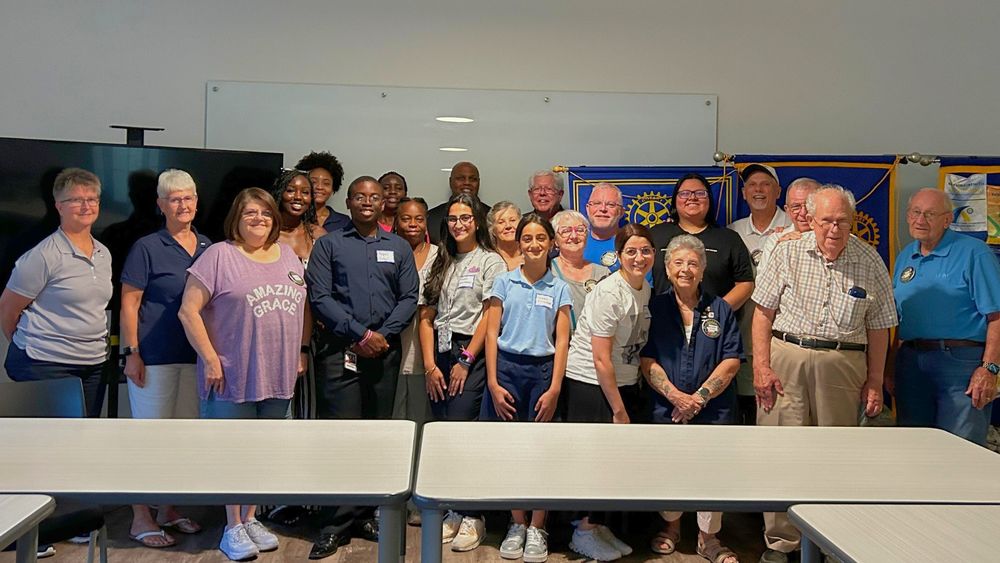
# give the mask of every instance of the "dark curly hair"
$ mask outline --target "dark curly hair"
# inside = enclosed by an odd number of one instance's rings
[[[311,238],[313,230],[309,227],[317,225],[317,215],[315,203],[312,194],[312,182],[309,178],[307,172],[303,170],[294,169],[292,170],[283,170],[271,187],[270,194],[278,205],[279,211],[282,209],[282,195],[293,179],[300,176],[304,177],[310,185],[310,199],[309,204],[302,218],[302,222],[306,225],[306,232]]]
[[[342,185],[344,173],[343,167],[337,158],[329,152],[311,152],[305,156],[296,164],[295,169],[302,170],[308,172],[314,169],[319,168],[325,169],[332,176],[333,186],[333,193],[338,192]]]

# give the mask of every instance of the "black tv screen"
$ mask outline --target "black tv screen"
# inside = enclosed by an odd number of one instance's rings
[[[51,195],[53,181],[58,172],[67,167],[79,167],[94,172],[102,181],[100,217],[92,232],[112,251],[116,287],[122,263],[135,240],[161,227],[162,221],[155,204],[157,175],[166,169],[177,168],[189,172],[196,182],[199,199],[195,227],[214,241],[222,240],[222,224],[234,196],[243,188],[255,186],[268,189],[284,163],[281,153],[271,153],[125,145],[11,138],[0,138],[0,246],[3,258],[0,264],[0,279],[5,287],[15,259],[57,229],[58,221]]]

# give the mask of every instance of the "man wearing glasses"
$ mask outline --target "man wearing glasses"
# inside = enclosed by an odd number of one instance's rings
[[[387,419],[391,417],[401,357],[400,333],[409,325],[417,305],[418,277],[412,250],[404,239],[379,228],[378,221],[384,202],[383,188],[374,177],[362,176],[352,182],[347,191],[347,203],[352,223],[317,240],[309,261],[306,280],[313,315],[320,323],[318,330],[331,331],[332,338],[318,339],[314,355],[317,417],[327,419]],[[309,555],[310,559],[322,559],[335,553],[340,545],[348,543],[352,535],[375,541],[379,535],[373,507],[325,507],[320,514],[323,527]]]
[[[472,163],[463,161],[454,165],[449,176],[449,184],[452,195],[466,193],[473,196],[477,199],[479,208],[484,217],[489,213],[491,206],[478,201],[480,188],[480,176],[478,168]],[[444,219],[447,214],[448,201],[444,202],[430,209],[427,214],[427,224],[428,234],[432,243],[436,244],[440,243]]]
[[[875,248],[851,235],[856,210],[852,193],[837,185],[825,185],[809,195],[806,204],[813,231],[777,246],[765,270],[761,271],[751,299],[757,304],[752,322],[754,383],[757,400],[757,424],[779,426],[858,426],[860,411],[872,418],[882,410],[882,386],[890,328],[898,324],[888,271]],[[763,563],[786,563],[788,554],[799,547],[800,534],[783,513],[764,513],[766,551],[759,560]]]
[[[1000,265],[994,253],[982,241],[948,229],[953,220],[953,203],[943,191],[928,188],[920,190],[910,199],[906,215],[910,234],[915,240],[903,249],[896,259],[893,286],[899,320],[894,369],[887,372],[886,387],[897,399],[897,419],[900,426],[936,427],[985,446],[991,416],[992,402],[996,394],[1000,360]]]
[[[550,221],[551,221],[555,214],[563,210],[561,203],[564,191],[562,177],[549,170],[537,170],[529,179],[528,194],[534,212]]]
[[[620,267],[614,244],[620,221],[624,213],[622,194],[617,187],[609,183],[598,183],[593,188],[589,199],[586,205],[586,213],[591,226],[590,234],[586,243],[583,256],[586,261],[601,265],[608,268],[612,272],[617,271]]]

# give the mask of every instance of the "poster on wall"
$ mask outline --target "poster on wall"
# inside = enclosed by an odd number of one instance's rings
[[[952,229],[984,240],[1000,253],[1000,157],[941,157],[939,173],[939,187],[951,196],[954,205]]]

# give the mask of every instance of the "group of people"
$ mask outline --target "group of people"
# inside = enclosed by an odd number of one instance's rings
[[[671,221],[652,227],[623,223],[623,195],[613,184],[596,184],[582,213],[562,208],[563,178],[541,169],[528,178],[529,212],[507,201],[490,206],[479,200],[480,171],[467,161],[452,167],[448,200],[435,207],[407,195],[406,179],[397,172],[355,178],[346,189],[347,216],[325,206],[343,183],[343,168],[330,153],[312,153],[278,176],[270,191],[251,187],[238,194],[224,222],[226,240],[214,244],[192,227],[198,204],[196,181],[180,169],[162,172],[156,191],[165,226],[135,243],[122,269],[121,348],[134,418],[407,418],[416,420],[853,426],[882,410],[883,388],[896,398],[899,425],[935,426],[984,444],[1000,364],[1000,263],[984,243],[949,230],[952,203],[939,190],[919,190],[909,201],[906,216],[914,242],[901,252],[892,276],[874,249],[851,234],[856,204],[850,190],[802,177],[787,186],[784,211],[776,207],[782,189],[774,169],[757,163],[742,169],[743,193],[752,215],[727,227],[718,224],[709,182],[695,173],[680,179],[670,200]],[[90,233],[100,209],[100,180],[88,171],[67,168],[53,186],[60,228],[19,259],[0,301],[0,327],[11,342],[4,367],[14,381],[77,377],[83,382],[89,416],[98,415],[103,399],[100,381],[108,330],[104,312],[112,291],[110,254]],[[313,511],[320,528],[309,558],[327,558],[353,537],[378,538],[373,507],[338,506]],[[256,506],[231,505],[219,548],[233,561],[278,548],[278,538],[258,520]],[[136,506],[129,535],[149,548],[174,546],[176,533],[197,533],[202,527],[170,505]],[[545,511],[514,510],[500,550],[501,557],[539,563],[548,557]],[[608,562],[633,552],[607,525],[606,513],[579,513],[569,548],[586,557]],[[441,533],[454,552],[476,549],[486,536],[483,513],[448,512]],[[738,563],[737,554],[720,542],[721,512],[698,512],[697,553],[715,563]],[[765,514],[765,562],[783,562],[798,546],[799,534],[783,514]],[[672,554],[680,540],[680,512],[662,512],[663,527],[649,542],[654,553]],[[296,523],[308,510],[303,507],[277,507],[269,514],[274,521]]]

